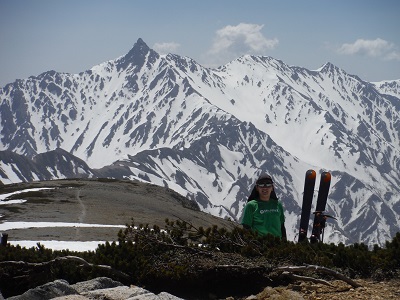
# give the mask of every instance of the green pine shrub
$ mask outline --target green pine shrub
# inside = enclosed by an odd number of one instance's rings
[[[63,256],[77,256],[94,265],[107,265],[127,275],[129,279],[125,278],[113,278],[125,284],[135,284],[160,290],[168,288],[172,291],[180,286],[192,286],[204,291],[204,286],[212,287],[215,281],[220,286],[239,286],[247,280],[252,280],[255,286],[265,284],[266,280],[257,282],[259,276],[270,276],[275,268],[281,266],[316,265],[332,269],[352,278],[372,278],[382,280],[400,277],[400,232],[382,248],[377,245],[370,249],[363,243],[354,245],[314,243],[296,243],[269,236],[261,237],[254,233],[239,227],[229,230],[215,226],[208,228],[196,228],[189,223],[180,220],[172,221],[166,219],[164,228],[142,224],[135,226],[134,222],[119,232],[117,242],[101,244],[95,251],[73,252],[68,250],[53,251],[40,244],[28,249],[17,246],[0,247],[0,291],[11,291],[5,297],[20,294],[22,289],[28,289],[35,284],[38,284],[39,276],[32,282],[19,282],[15,279],[27,270],[8,266],[6,261],[22,261],[32,263],[47,262]],[[113,276],[105,273],[103,269],[80,264],[60,261],[51,265],[43,280],[66,279],[70,284],[101,276]],[[13,275],[15,280],[9,280]]]

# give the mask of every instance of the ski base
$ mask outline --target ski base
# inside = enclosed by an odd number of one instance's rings
[[[299,234],[298,238],[298,242],[301,242],[307,239],[307,235],[308,229],[311,210],[313,196],[316,178],[316,172],[311,169],[306,172],[305,177],[303,196],[302,210],[301,214]]]
[[[310,239],[310,243],[315,243],[319,241],[323,241],[323,236],[324,230],[328,216],[324,214],[326,207],[327,200],[330,187],[331,179],[331,174],[328,172],[323,172],[321,175],[320,185],[319,188],[317,202],[316,206],[316,210],[314,213],[314,219],[312,233]]]

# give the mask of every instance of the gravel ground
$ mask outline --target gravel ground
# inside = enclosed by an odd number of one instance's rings
[[[181,219],[189,222],[196,226],[209,227],[213,225],[231,227],[238,224],[199,211],[196,203],[190,201],[173,191],[157,186],[140,182],[108,180],[79,180],[59,180],[7,185],[0,187],[0,194],[8,193],[19,190],[37,188],[50,188],[34,192],[27,192],[16,195],[16,199],[28,200],[23,203],[0,204],[0,223],[7,222],[64,222],[111,225],[122,225],[131,224],[133,219],[135,225],[144,224],[164,226],[166,218],[173,220]],[[3,232],[9,234],[9,241],[28,240],[93,241],[108,241],[117,240],[117,234],[121,228],[77,227],[48,227],[44,228],[11,229]]]
[[[318,299],[323,300],[336,300],[359,299],[373,300],[400,299],[400,282],[397,278],[396,280],[383,281],[361,280],[355,280],[362,286],[358,288],[352,288],[347,284],[342,281],[336,281],[330,282],[332,286],[330,287],[325,285],[306,283],[301,285],[301,293],[304,299],[310,300],[314,300]]]

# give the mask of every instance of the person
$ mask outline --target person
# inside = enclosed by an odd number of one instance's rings
[[[276,195],[273,182],[272,177],[267,174],[261,174],[257,180],[245,206],[241,223],[244,228],[253,230],[262,236],[269,234],[271,234],[282,239],[286,240],[286,233],[284,211],[282,204]]]

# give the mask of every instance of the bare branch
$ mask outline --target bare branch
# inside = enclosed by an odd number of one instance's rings
[[[290,278],[295,280],[308,281],[315,283],[318,283],[330,286],[332,286],[330,283],[324,280],[311,277],[298,275],[286,271],[282,273],[282,274]]]
[[[88,262],[82,258],[75,256],[64,256],[62,257],[58,257],[52,260],[46,262],[38,263],[33,263],[21,261],[6,261],[0,262],[0,266],[5,265],[12,266],[12,265],[16,266],[20,266],[33,267],[33,268],[50,266],[50,265],[55,263],[59,261],[75,261],[80,263],[84,265],[84,266],[95,267],[106,271],[123,278],[127,279],[131,278],[126,274],[120,271],[114,269],[109,266],[105,265],[98,265],[92,264]]]
[[[320,273],[325,273],[333,276],[349,284],[354,288],[361,287],[361,285],[347,277],[333,270],[328,268],[315,265],[308,265],[304,266],[294,266],[278,267],[277,270],[280,271],[295,272],[314,271]]]
[[[134,233],[139,236],[143,238],[149,245],[154,244],[156,244],[171,248],[182,249],[186,250],[193,253],[198,253],[211,256],[210,252],[209,251],[205,251],[199,248],[190,247],[190,246],[179,245],[177,244],[171,239],[171,243],[168,243],[160,239],[155,235],[148,234],[144,232],[139,229],[134,229]]]

